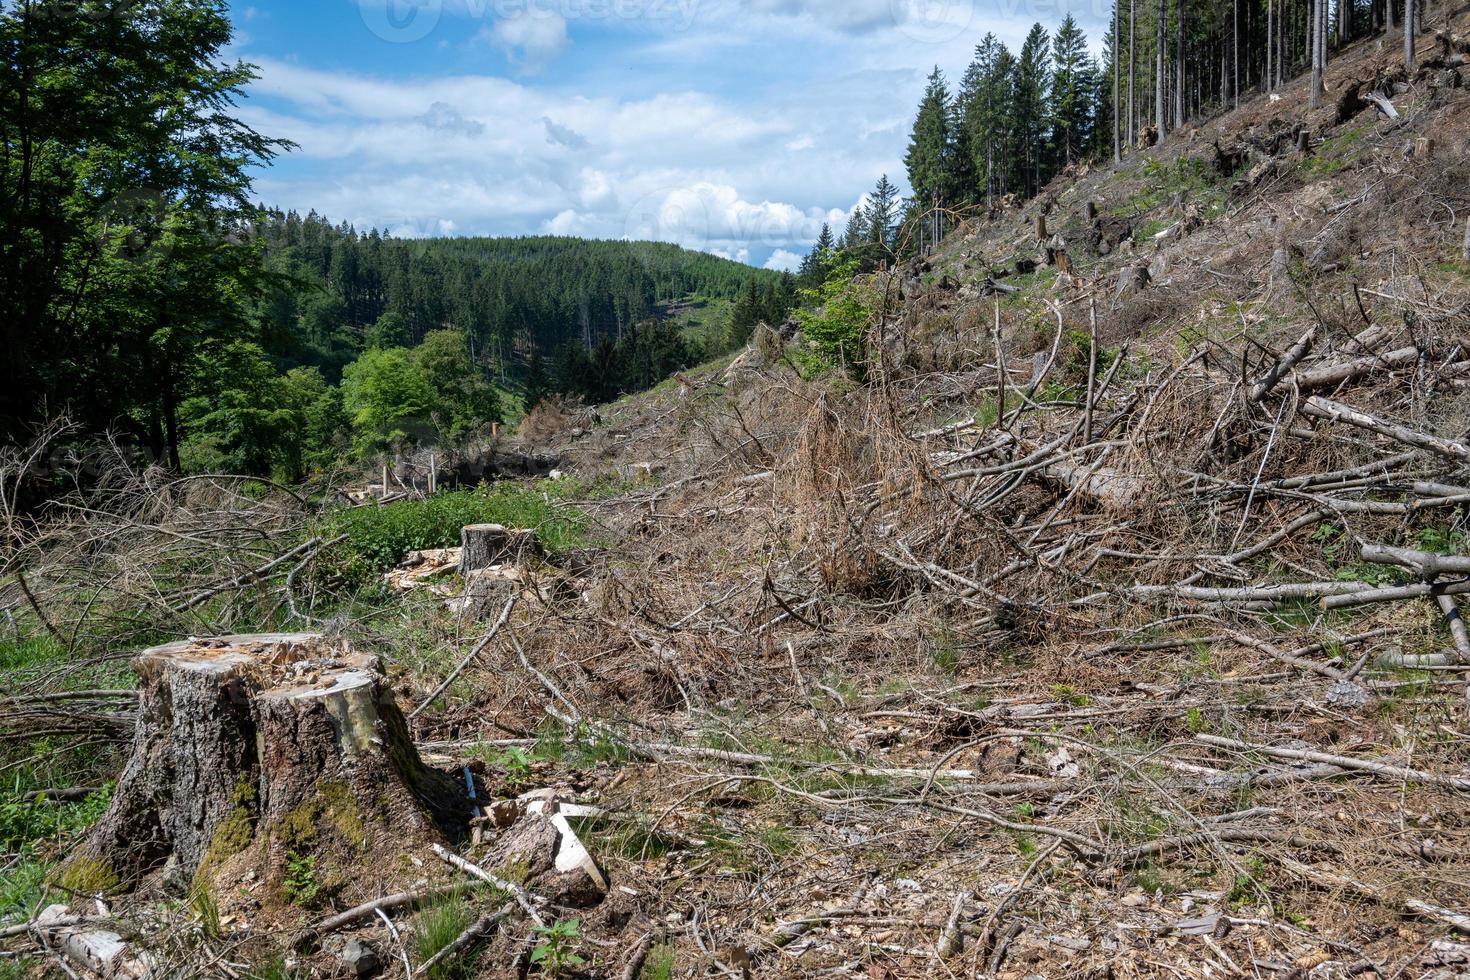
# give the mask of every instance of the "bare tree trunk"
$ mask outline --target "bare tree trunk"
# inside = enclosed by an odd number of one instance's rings
[[[1404,44],[1404,60],[1406,69],[1411,73],[1416,70],[1415,45],[1415,35],[1417,28],[1415,16],[1415,0],[1405,0],[1403,24]]]
[[[1273,62],[1274,52],[1274,0],[1267,0],[1266,25],[1267,31],[1265,74],[1267,92],[1272,91],[1275,87]]]
[[[1394,0],[1385,0],[1386,20],[1386,29],[1390,31],[1394,30],[1396,26],[1396,22]]]
[[[1239,23],[1240,5],[1239,0],[1233,0],[1232,44],[1233,102],[1235,108],[1239,109],[1240,73],[1239,55],[1240,51],[1239,36]]]
[[[1323,69],[1320,42],[1321,9],[1326,0],[1313,0],[1310,16],[1309,33],[1309,45],[1311,52],[1311,76],[1309,88],[1309,112],[1315,111],[1322,94],[1322,77]]]
[[[1136,82],[1136,0],[1130,0],[1129,73],[1128,96],[1128,129],[1127,134],[1129,146],[1136,145],[1136,122],[1137,118],[1135,98]]]
[[[1177,9],[1178,22],[1176,26],[1175,50],[1176,70],[1176,83],[1174,103],[1175,107],[1175,129],[1183,128],[1185,121],[1185,107],[1184,102],[1186,62],[1184,48],[1185,26],[1185,0],[1178,0]]]
[[[1160,141],[1164,138],[1168,130],[1168,122],[1166,108],[1166,85],[1167,69],[1166,60],[1167,42],[1166,31],[1167,7],[1166,0],[1158,0],[1157,9],[1156,35],[1155,106],[1155,120]]]
[[[1115,163],[1121,162],[1121,140],[1122,124],[1120,108],[1121,15],[1121,0],[1114,0],[1113,57],[1113,92],[1112,105],[1113,153]]]

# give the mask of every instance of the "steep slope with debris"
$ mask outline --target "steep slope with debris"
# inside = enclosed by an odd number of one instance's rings
[[[624,935],[669,942],[682,969],[719,964],[765,976],[866,971],[867,975],[1455,975],[1470,968],[1468,644],[1455,607],[1470,561],[1428,556],[1465,551],[1470,363],[1470,92],[1464,87],[1470,27],[1463,17],[1408,76],[1392,46],[1362,45],[1329,68],[1323,108],[1307,117],[1305,80],[1111,166],[1069,172],[1036,201],[970,220],[932,257],[867,283],[876,304],[867,382],[802,381],[774,332],[733,363],[582,417],[539,440],[581,474],[614,473],[642,488],[595,505],[610,546],[579,578],[582,602],[532,614],[524,649],[552,684],[521,680],[485,697],[529,729],[564,699],[626,754],[573,777],[573,787],[633,821],[610,872],[638,895]]]

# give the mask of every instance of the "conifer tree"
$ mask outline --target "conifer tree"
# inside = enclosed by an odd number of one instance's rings
[[[917,115],[905,161],[910,186],[919,202],[926,206],[933,197],[947,197],[950,190],[951,121],[950,97],[944,76],[940,69],[936,66],[929,78],[928,85]]]
[[[1049,96],[1054,145],[1062,165],[1069,165],[1081,155],[1090,120],[1092,100],[1090,66],[1086,48],[1086,38],[1073,17],[1069,13],[1052,41],[1052,73]]]

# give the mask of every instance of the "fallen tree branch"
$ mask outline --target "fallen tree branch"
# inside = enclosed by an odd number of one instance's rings
[[[1374,433],[1404,444],[1428,451],[1461,462],[1470,462],[1470,447],[1457,441],[1444,439],[1386,421],[1331,400],[1315,395],[1302,404],[1302,412],[1309,416],[1325,420],[1345,423]]]
[[[1343,769],[1364,772],[1401,782],[1415,782],[1470,793],[1470,778],[1445,776],[1391,764],[1306,750],[1293,749],[1257,744],[1216,736],[1202,734],[1194,736],[1195,741],[1212,747],[1244,752],[1252,752],[1276,758],[1327,764],[1337,766]]]

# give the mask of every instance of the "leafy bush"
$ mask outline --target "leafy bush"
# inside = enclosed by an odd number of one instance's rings
[[[865,336],[877,306],[870,284],[854,279],[858,269],[856,261],[848,261],[835,267],[820,287],[802,291],[802,299],[806,306],[795,313],[807,339],[816,345],[818,352],[834,364],[848,365],[860,369],[865,360]]]

